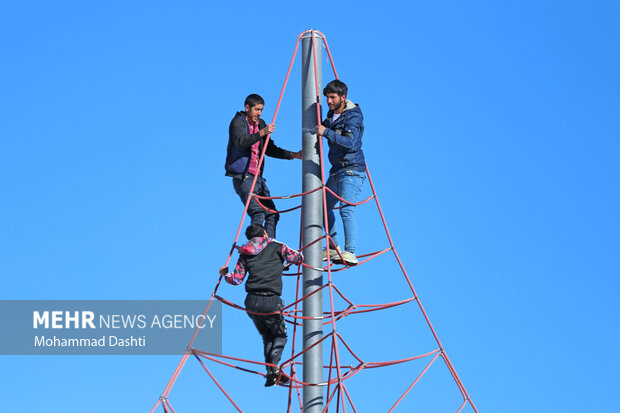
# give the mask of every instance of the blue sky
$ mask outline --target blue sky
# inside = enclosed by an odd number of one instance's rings
[[[271,119],[297,35],[311,27],[326,34],[341,79],[349,84],[349,98],[360,104],[365,116],[364,151],[397,248],[448,354],[481,412],[620,411],[618,391],[619,251],[620,57],[617,2],[538,1],[412,2],[321,2],[303,7],[286,2],[104,2],[0,0],[0,273],[4,282],[1,299],[207,299],[234,237],[242,207],[223,168],[229,122],[248,93],[260,93],[267,102],[263,118]],[[159,397],[179,357],[18,357],[0,356],[3,404],[8,411],[119,412],[148,411]],[[432,345],[414,306],[343,321],[342,334],[372,362],[409,356]],[[389,256],[336,277],[335,284],[360,303],[403,297],[402,279]],[[385,411],[412,381],[419,364],[368,372],[349,386],[360,411]],[[170,396],[176,411],[229,411],[229,406],[196,362],[189,361]],[[437,363],[408,399],[401,411],[456,411],[459,395],[445,368]],[[259,379],[216,367],[215,372],[247,412],[286,404],[285,389],[264,389]],[[279,114],[274,141],[289,150],[301,149],[300,66],[297,61]],[[260,359],[260,340],[246,315],[225,309],[224,352]],[[266,172],[272,195],[300,192],[301,163],[269,159]],[[357,211],[361,224],[358,250],[369,251],[387,244],[375,210],[369,206]],[[277,238],[296,246],[299,215],[282,218]],[[219,291],[236,302],[243,301],[243,288],[226,286]],[[290,303],[293,291],[289,283],[283,298]],[[333,78],[324,60],[324,82]]]

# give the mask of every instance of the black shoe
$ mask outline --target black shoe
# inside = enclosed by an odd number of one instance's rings
[[[281,375],[279,370],[276,370],[275,374],[274,372],[274,377],[277,382],[278,378],[278,375],[280,375],[279,382],[278,380],[277,384],[287,384],[291,381],[290,380],[283,372]]]
[[[264,385],[266,387],[270,387],[275,385],[276,384],[277,376],[272,373],[267,373],[266,376],[266,381]]]

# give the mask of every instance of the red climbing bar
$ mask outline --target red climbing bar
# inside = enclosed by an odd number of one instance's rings
[[[223,388],[204,364],[200,358],[196,357],[202,366],[217,386],[227,398],[240,413],[242,413],[242,411]]]
[[[439,356],[437,353],[424,369],[417,377],[414,381],[405,392],[397,401],[388,412],[389,413],[393,411],[394,409],[404,398],[426,372]]]

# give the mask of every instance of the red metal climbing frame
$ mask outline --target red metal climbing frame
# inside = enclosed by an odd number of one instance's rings
[[[302,247],[300,235],[300,251],[317,242],[325,240],[328,258],[325,267],[317,269],[328,274],[328,283],[306,296],[300,297],[301,268],[298,266],[297,272],[284,274],[287,276],[297,277],[296,300],[281,310],[286,321],[293,325],[292,356],[278,366],[282,375],[286,375],[290,380],[288,395],[287,412],[291,412],[292,399],[296,398],[302,412],[303,407],[300,389],[304,386],[317,386],[299,380],[296,369],[303,364],[297,360],[309,349],[323,342],[331,344],[329,365],[323,366],[329,372],[327,381],[318,385],[326,387],[327,400],[323,412],[328,412],[334,400],[336,412],[340,412],[340,407],[346,413],[347,403],[355,413],[356,409],[345,383],[354,376],[364,370],[388,366],[425,358],[431,359],[426,366],[389,410],[393,411],[439,358],[443,360],[455,382],[463,398],[462,404],[457,407],[457,413],[469,404],[474,411],[478,411],[453,366],[440,341],[400,259],[393,242],[368,168],[367,174],[372,192],[370,197],[359,203],[349,203],[325,186],[325,178],[322,139],[319,139],[322,186],[310,192],[278,197],[264,197],[253,194],[257,176],[254,177],[250,191],[253,195],[247,199],[232,247],[224,265],[228,266],[236,247],[250,202],[253,198],[263,209],[273,212],[285,213],[301,208],[301,205],[283,211],[272,211],[259,201],[269,199],[287,199],[300,197],[321,190],[323,194],[323,206],[324,222],[327,222],[326,193],[328,191],[342,202],[351,205],[362,205],[374,199],[390,246],[379,251],[359,255],[361,265],[389,251],[393,253],[412,294],[410,298],[395,302],[380,304],[355,304],[344,295],[332,281],[332,273],[348,269],[348,267],[332,268],[335,264],[329,259],[330,237],[326,235]],[[350,315],[382,310],[406,304],[412,301],[416,302],[437,344],[437,348],[429,352],[399,360],[376,362],[365,361],[358,357],[340,334],[336,332],[336,322]],[[199,329],[197,328],[182,358],[159,399],[150,411],[153,413],[160,405],[165,413],[176,413],[168,398],[171,390],[182,369],[190,356],[194,356],[224,395],[238,411],[243,412],[209,370],[205,362],[214,362],[240,371],[265,376],[259,369],[264,370],[266,363],[224,355],[211,354],[192,347]],[[302,325],[299,321],[310,318],[301,315],[300,305],[307,297],[325,290],[329,292],[330,310],[323,314],[324,325],[331,325],[332,331],[324,336],[320,341],[296,353],[296,329]],[[301,39],[306,34],[311,33],[313,51],[316,51],[315,34],[323,40],[335,77],[338,77],[332,56],[325,37],[320,31],[309,30],[299,34],[271,123],[275,123]],[[222,279],[220,275],[203,315],[207,314],[214,299],[233,308],[248,312],[245,308],[232,302],[217,294]],[[343,346],[358,364],[352,365],[341,365],[339,345]],[[334,309],[334,298],[336,294],[347,304],[346,308],[339,310]],[[262,165],[270,135],[268,135],[259,160],[259,170]],[[315,78],[317,102],[321,102],[317,79]],[[321,123],[320,108],[317,104],[317,122]],[[316,69],[316,53],[313,53],[315,69]],[[235,363],[244,363],[249,367],[242,367]],[[304,263],[300,265],[310,267]]]

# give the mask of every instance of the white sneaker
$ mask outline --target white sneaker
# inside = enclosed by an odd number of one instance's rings
[[[337,246],[336,249],[332,248],[330,248],[330,257],[331,261],[336,262],[340,262],[340,255],[337,253],[342,251]],[[323,249],[323,261],[327,261],[327,249]]]
[[[346,265],[353,266],[354,266],[358,264],[358,260],[354,253],[347,251],[345,251],[341,253],[343,259]]]

